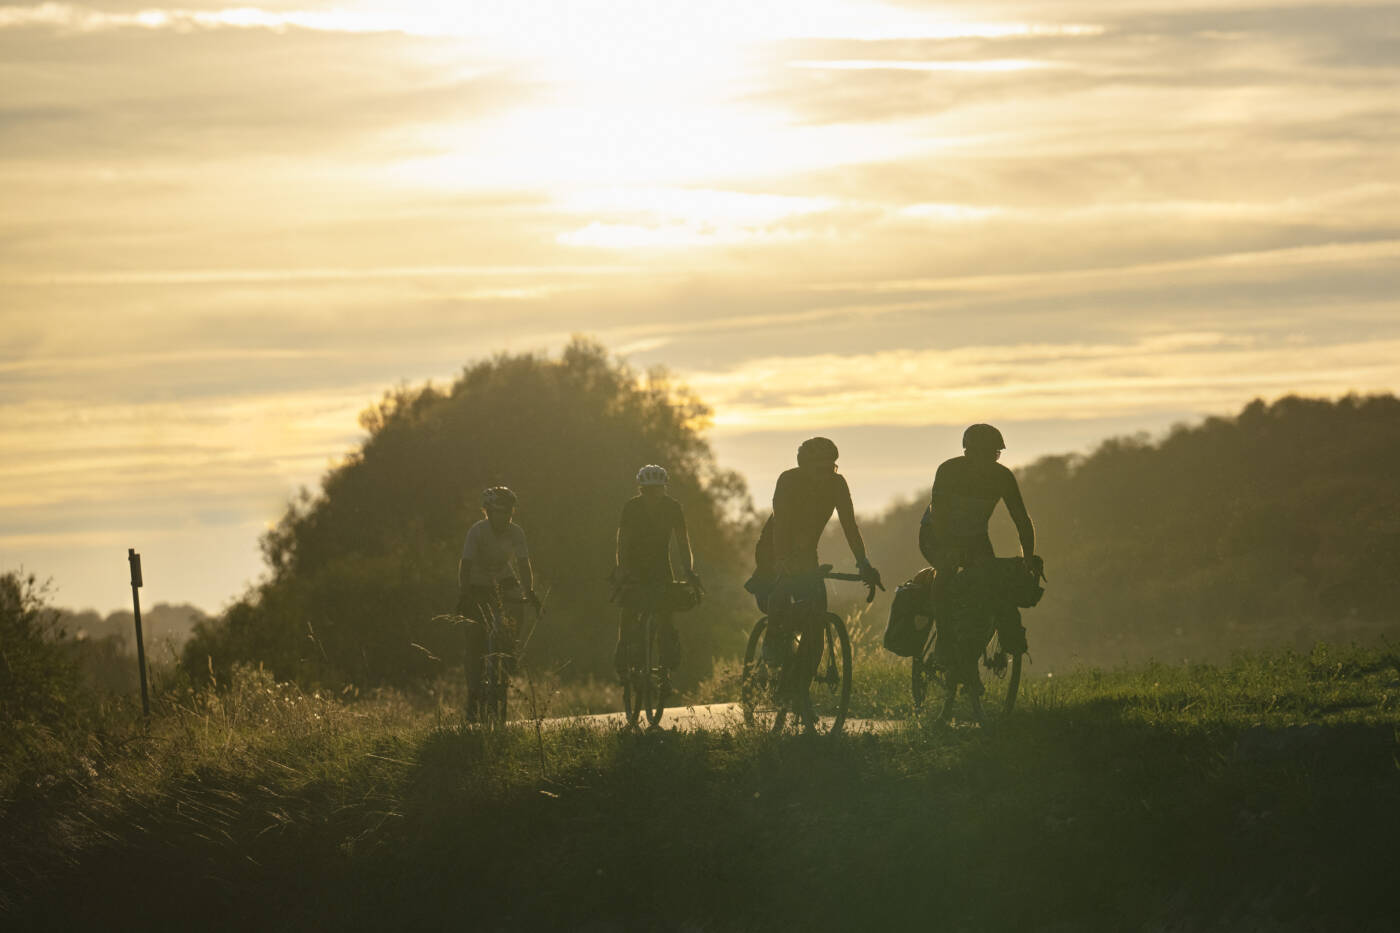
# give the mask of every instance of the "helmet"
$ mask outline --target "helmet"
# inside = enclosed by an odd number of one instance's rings
[[[800,465],[807,462],[825,462],[834,463],[838,458],[838,448],[830,439],[823,437],[813,437],[803,442],[799,447],[797,453],[797,460]]]
[[[963,449],[996,450],[1005,449],[1005,442],[999,430],[988,424],[979,424],[969,426],[963,434],[962,443]]]
[[[517,496],[506,486],[494,486],[484,489],[481,495],[481,503],[483,509],[508,508],[513,507],[517,502]]]
[[[636,479],[639,486],[663,486],[669,484],[669,477],[667,471],[661,466],[654,464],[648,464],[639,469]]]

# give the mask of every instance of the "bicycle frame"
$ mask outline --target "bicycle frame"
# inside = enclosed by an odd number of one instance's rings
[[[849,637],[843,621],[833,613],[817,611],[810,601],[795,601],[790,610],[795,632],[783,634],[783,638],[796,637],[796,646],[784,644],[777,662],[776,685],[768,671],[768,662],[755,657],[759,645],[771,634],[770,617],[761,618],[751,633],[745,659],[743,697],[746,721],[752,722],[757,692],[774,694],[773,732],[781,731],[790,711],[800,720],[805,731],[816,732],[823,718],[814,707],[811,694],[812,683],[821,683],[836,689],[835,708],[831,710],[829,731],[834,734],[841,731],[849,704],[852,654]],[[833,573],[829,565],[822,565],[820,578],[859,582],[865,582],[859,574]],[[867,603],[873,599],[875,586],[868,583]],[[821,638],[814,654],[811,646],[813,638]]]

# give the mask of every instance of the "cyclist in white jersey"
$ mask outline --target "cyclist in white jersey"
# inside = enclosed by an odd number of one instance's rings
[[[518,498],[508,487],[496,486],[483,490],[481,502],[485,518],[472,525],[466,536],[459,564],[457,612],[467,619],[466,673],[470,692],[479,694],[482,682],[487,634],[484,627],[493,617],[503,622],[497,634],[497,650],[507,654],[509,665],[513,667],[516,622],[504,610],[504,603],[518,605],[523,599],[538,608],[540,604],[533,590],[533,574],[524,530],[511,519]]]

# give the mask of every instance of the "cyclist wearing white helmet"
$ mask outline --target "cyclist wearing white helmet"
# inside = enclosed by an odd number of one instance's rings
[[[670,477],[660,465],[649,464],[639,468],[636,478],[640,493],[624,504],[617,532],[616,563],[613,579],[618,588],[671,584],[674,580],[670,551],[671,539],[675,538],[684,579],[698,589],[701,583],[693,567],[693,556],[684,514],[680,503],[666,492]],[[679,659],[679,640],[670,613],[658,613],[661,630],[662,664],[673,670]],[[620,676],[625,670],[624,647],[639,624],[641,613],[623,608],[615,659]]]
[[[514,621],[503,609],[505,603],[531,602],[538,610],[540,603],[533,590],[533,574],[524,530],[511,520],[518,498],[508,487],[494,486],[482,491],[481,506],[485,517],[473,524],[467,533],[459,562],[457,612],[475,624],[467,625],[466,670],[470,694],[479,695],[483,673],[486,636],[482,624],[494,614],[508,623],[500,634],[508,655],[514,656]]]

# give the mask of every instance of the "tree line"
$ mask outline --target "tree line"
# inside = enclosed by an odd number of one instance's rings
[[[1332,400],[1289,396],[1273,402],[1251,401],[1237,415],[1177,426],[1160,439],[1144,435],[1110,438],[1088,453],[1044,457],[1017,471],[1050,578],[1042,605],[1026,614],[1033,656],[1052,665],[1146,660],[1219,659],[1230,651],[1308,646],[1317,641],[1377,640],[1400,635],[1400,412],[1400,400],[1383,393]],[[928,491],[864,526],[867,545],[890,579],[905,579],[923,565],[914,545]],[[1017,554],[1015,535],[1000,508],[992,528],[998,554]]]

